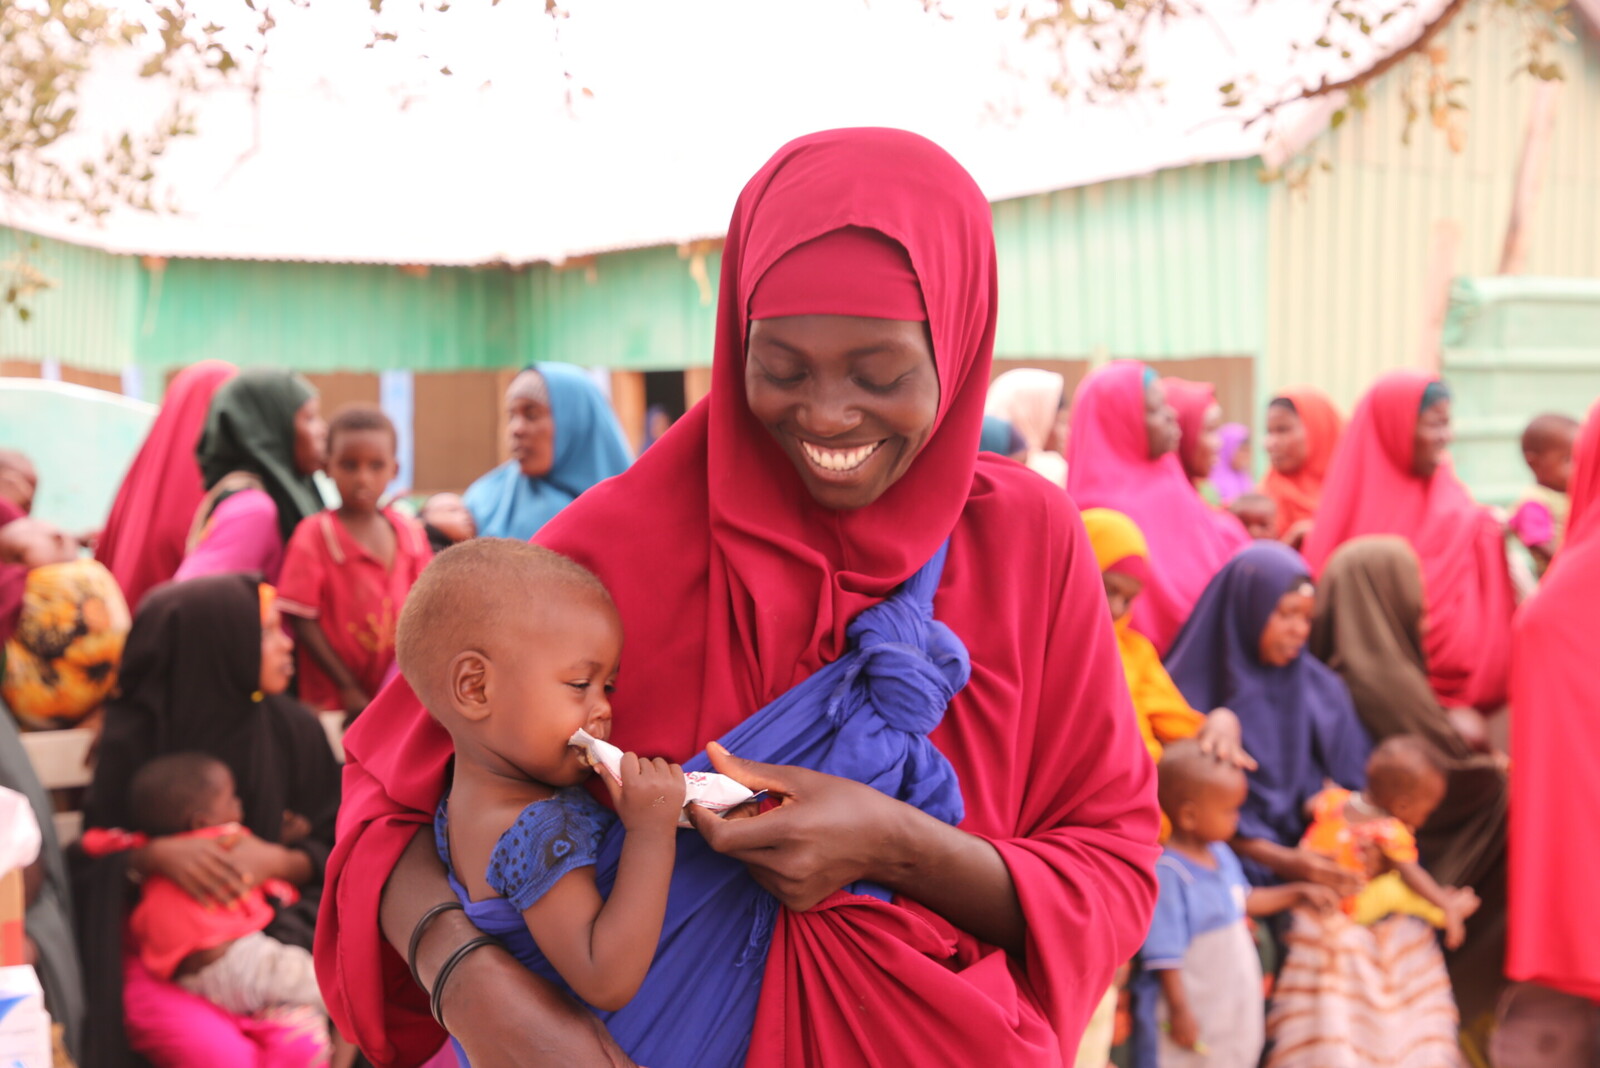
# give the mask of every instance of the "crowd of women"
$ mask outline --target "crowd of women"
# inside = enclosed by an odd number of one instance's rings
[[[533,539],[592,570],[614,598],[627,641],[609,710],[617,746],[684,763],[719,740],[709,764],[768,794],[736,836],[681,830],[678,850],[720,852],[762,907],[720,919],[739,930],[737,962],[659,956],[662,1030],[643,1046],[481,938],[455,900],[432,839],[451,743],[393,667],[393,615],[357,644],[389,655],[372,671],[346,664],[336,592],[362,561],[393,575],[418,527],[367,487],[392,475],[393,432],[372,412],[322,417],[315,392],[296,374],[207,363],[180,372],[113,508],[95,553],[133,612],[106,697],[84,821],[93,831],[138,830],[140,769],[174,753],[203,752],[227,766],[239,804],[231,833],[123,835],[113,848],[49,849],[28,925],[51,1006],[80,1065],[319,1064],[341,1034],[378,1066],[452,1059],[445,1028],[471,1064],[681,1064],[1107,1064],[1125,1044],[1139,1064],[1223,1054],[1224,1038],[1171,1013],[1155,1047],[1118,1036],[1118,995],[1157,970],[1143,949],[1170,904],[1174,851],[1214,842],[1276,906],[1254,932],[1271,993],[1245,991],[1267,1022],[1253,1054],[1279,1065],[1588,1064],[1599,1053],[1600,951],[1578,904],[1593,855],[1570,828],[1594,811],[1584,714],[1600,698],[1581,643],[1600,603],[1600,417],[1585,425],[1538,588],[1518,578],[1504,516],[1474,501],[1449,464],[1451,393],[1436,374],[1397,371],[1375,382],[1346,421],[1316,389],[1283,390],[1263,414],[1270,471],[1257,481],[1245,425],[1226,425],[1214,389],[1122,360],[1093,369],[1076,387],[1041,369],[991,375],[997,292],[989,206],[960,165],[928,141],[894,130],[844,130],[793,141],[751,180],[735,207],[724,251],[711,394],[632,462],[605,398],[580,370],[542,363],[515,378],[506,397],[511,461],[421,514],[437,547],[475,535]],[[218,909],[277,879],[298,891],[261,929],[269,939],[315,952],[317,1004],[237,1012],[149,968],[127,916],[158,879]],[[780,716],[797,702],[871,710],[884,736],[928,740],[960,789],[954,806],[884,793],[815,769],[741,760],[741,725]],[[1420,909],[1354,910],[1378,860],[1344,863],[1308,832],[1327,789],[1414,835],[1414,855],[1451,914],[1462,929],[1437,937]],[[37,572],[72,564],[30,548],[40,536],[17,504],[0,499],[0,637],[16,638]],[[292,634],[353,719],[343,775],[288,669]],[[1445,784],[1429,806],[1383,808],[1386,742],[1413,744]],[[1193,755],[1245,781],[1219,824],[1184,799]],[[48,816],[9,720],[0,720],[0,783],[26,789]],[[811,677],[845,659],[863,700],[811,695]],[[882,651],[855,622],[869,607],[910,606]],[[720,899],[676,874],[673,899],[691,911]],[[746,1003],[708,974],[752,991],[748,1022],[707,1033]],[[939,678],[938,701],[914,716],[896,710]],[[327,510],[317,481],[325,468],[341,499]],[[1243,918],[1225,894],[1212,926]],[[1207,956],[1180,960],[1206,986]]]

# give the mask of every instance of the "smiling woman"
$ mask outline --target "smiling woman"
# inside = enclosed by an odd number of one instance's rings
[[[591,491],[540,532],[538,540],[589,567],[613,592],[630,649],[612,703],[618,747],[728,774],[775,802],[749,819],[722,821],[691,805],[697,835],[680,835],[665,938],[638,997],[603,1022],[534,981],[495,948],[471,952],[443,983],[436,1003],[474,1065],[568,1063],[830,1066],[932,1062],[1060,1065],[1071,1062],[1091,1011],[1144,934],[1153,902],[1157,828],[1152,769],[1131,714],[1095,559],[1069,497],[1017,464],[977,454],[992,357],[997,295],[991,209],[972,179],[939,147],[901,130],[840,130],[793,141],[749,182],[734,211],[723,257],[712,392],[624,475]],[[338,903],[323,917],[320,969],[333,1013],[378,1064],[423,1057],[441,1040],[389,946],[405,948],[419,919],[450,895],[424,825],[438,804],[450,743],[403,686],[390,686],[346,738],[352,760],[335,875]],[[454,915],[422,929],[417,971],[427,988],[476,931]]]

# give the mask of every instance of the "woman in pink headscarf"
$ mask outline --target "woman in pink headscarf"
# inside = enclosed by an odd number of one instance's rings
[[[1081,508],[1110,508],[1129,516],[1144,533],[1150,546],[1149,581],[1134,609],[1133,626],[1164,653],[1206,586],[1233,554],[1250,543],[1250,538],[1234,517],[1209,507],[1196,491],[1177,456],[1180,439],[1178,419],[1155,372],[1140,362],[1117,361],[1090,374],[1079,387],[1073,404],[1070,440],[1068,491]]]
[[[1514,597],[1500,525],[1487,507],[1476,503],[1454,472],[1446,452],[1451,439],[1449,390],[1437,375],[1419,371],[1399,371],[1383,376],[1362,399],[1336,452],[1324,486],[1317,519],[1303,552],[1318,575],[1336,548],[1359,536],[1397,534],[1408,541],[1422,563],[1426,605],[1425,651],[1432,688],[1444,707],[1493,711],[1506,702]]]

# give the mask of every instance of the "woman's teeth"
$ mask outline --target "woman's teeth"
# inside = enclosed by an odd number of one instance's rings
[[[859,467],[882,445],[882,441],[848,449],[832,449],[820,447],[802,440],[800,444],[808,459],[817,467],[830,472],[847,472]]]

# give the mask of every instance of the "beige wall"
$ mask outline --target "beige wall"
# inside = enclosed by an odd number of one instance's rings
[[[1518,63],[1519,31],[1480,0],[1443,35],[1451,76],[1469,78],[1465,151],[1456,154],[1424,118],[1415,128],[1410,148],[1402,144],[1403,108],[1396,78],[1410,77],[1410,67],[1401,67],[1372,93],[1372,107],[1312,143],[1310,154],[1333,165],[1331,173],[1316,173],[1303,192],[1276,185],[1269,208],[1268,340],[1261,385],[1263,395],[1300,381],[1321,385],[1348,407],[1376,374],[1422,361],[1430,260],[1439,228],[1453,228],[1459,237],[1452,273],[1456,275],[1493,274],[1498,270],[1518,162],[1535,81],[1512,74]],[[1582,39],[1558,49],[1566,80],[1561,90],[1547,168],[1529,233],[1526,275],[1600,277],[1600,49],[1585,29],[1573,26]],[[1477,33],[1465,28],[1475,18]]]

